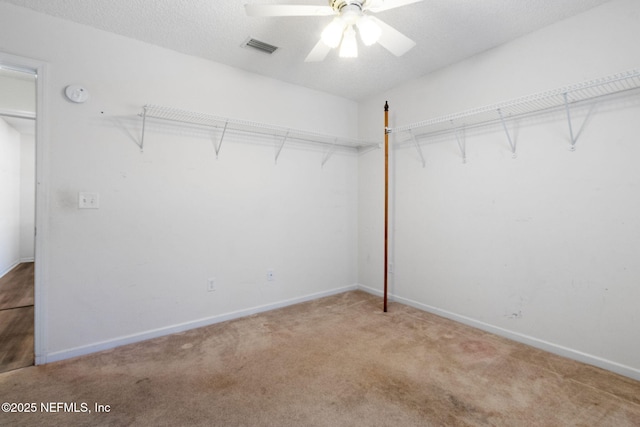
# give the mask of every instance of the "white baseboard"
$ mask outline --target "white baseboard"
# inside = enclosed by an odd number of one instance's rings
[[[445,310],[395,295],[388,294],[388,300],[398,302],[418,309],[424,311],[480,329],[545,351],[604,369],[640,381],[640,370],[576,350],[523,334],[489,324],[461,315]],[[358,283],[357,288],[365,292],[383,297],[383,292],[378,290]]]
[[[366,286],[362,284],[357,284],[357,289],[368,293],[382,297],[383,295],[383,291],[379,290]],[[390,294],[388,294],[388,299],[392,299],[393,296]]]
[[[63,350],[50,353],[38,357],[36,361],[38,365],[64,360],[114,348],[125,345],[160,337],[239,318],[288,306],[350,291],[356,290],[358,287],[357,283],[352,285],[338,288],[281,301],[232,312],[183,323],[152,330],[91,344],[70,349]]]
[[[35,262],[35,258],[33,257],[27,257],[23,258],[20,258],[20,263]]]
[[[19,262],[21,261],[15,261],[14,263],[2,271],[0,273],[0,278],[2,278],[3,277],[21,263]]]

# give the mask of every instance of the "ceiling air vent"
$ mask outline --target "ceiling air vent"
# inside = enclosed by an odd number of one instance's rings
[[[245,47],[249,47],[255,49],[264,53],[271,54],[276,51],[278,47],[261,41],[253,38],[249,38],[243,45]]]

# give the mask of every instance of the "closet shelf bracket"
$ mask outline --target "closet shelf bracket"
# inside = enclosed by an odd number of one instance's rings
[[[329,159],[332,155],[335,149],[336,143],[337,143],[337,139],[334,139],[334,143],[328,147],[322,161],[321,166],[322,167],[324,167],[325,164]]]
[[[571,151],[575,151],[575,144],[577,139],[574,135],[573,131],[572,122],[570,111],[570,108],[568,100],[568,94],[565,92],[563,95],[564,103],[567,117],[570,136],[570,149]]]
[[[502,126],[506,134],[510,147],[512,153],[512,157],[515,159],[517,157],[516,150],[516,145],[511,136],[506,125],[504,117],[501,109],[499,108],[498,107],[497,111],[499,115]]]
[[[426,165],[426,164],[423,153],[419,144],[412,130],[410,128],[409,133],[411,138],[413,142],[420,157],[423,169]]]
[[[142,118],[143,122],[142,129],[141,140],[139,145],[141,154],[143,151],[146,125],[147,111],[147,106],[144,106],[143,109]]]
[[[224,125],[220,139],[218,143],[214,143],[214,147],[216,158],[217,159],[218,159],[220,150],[224,139],[228,124],[228,120]]]
[[[283,148],[285,143],[287,140],[289,136],[289,131],[288,129],[277,151],[275,158],[275,164],[277,164],[278,159]]]
[[[463,134],[463,138],[461,140],[459,133],[460,133],[458,128],[455,128],[454,134],[459,148],[461,152],[462,157],[462,161],[466,164],[466,142]],[[453,126],[453,121],[451,121],[451,122]]]

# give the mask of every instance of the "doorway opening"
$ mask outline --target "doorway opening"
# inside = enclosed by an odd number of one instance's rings
[[[0,219],[0,294],[0,340],[3,344],[0,350],[0,372],[30,366],[35,363],[35,304],[36,176],[36,110],[37,74],[35,70],[0,62]]]

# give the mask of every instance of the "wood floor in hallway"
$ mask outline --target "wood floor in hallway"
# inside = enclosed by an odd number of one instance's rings
[[[0,372],[2,372],[33,365],[34,361],[34,262],[20,264],[0,279],[0,344]]]

